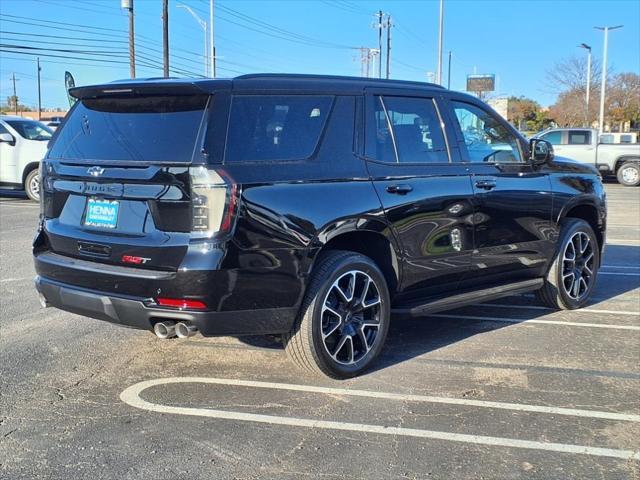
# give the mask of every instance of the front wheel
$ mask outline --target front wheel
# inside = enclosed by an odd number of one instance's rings
[[[28,173],[25,179],[25,186],[24,184],[25,191],[28,197],[33,201],[39,202],[40,198],[40,186],[39,171],[36,167]]]
[[[368,368],[381,351],[389,327],[390,311],[389,293],[385,279],[377,265],[368,257],[349,251],[330,251],[321,257],[314,268],[297,321],[291,331],[282,338],[288,355],[298,366],[317,374],[323,374],[333,378],[342,379],[356,376]]]
[[[618,182],[623,185],[628,186],[636,186],[640,185],[640,163],[630,162],[626,162],[618,169],[617,176]]]
[[[562,226],[559,238],[559,246],[556,256],[544,282],[544,286],[537,292],[538,299],[551,308],[572,310],[583,307],[588,301],[595,286],[600,260],[600,252],[597,239],[590,225],[584,220],[569,217]]]

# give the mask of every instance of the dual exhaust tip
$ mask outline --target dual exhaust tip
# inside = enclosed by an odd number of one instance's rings
[[[156,336],[161,339],[167,339],[175,337],[182,338],[187,338],[195,335],[198,331],[196,326],[187,322],[162,321],[155,324],[153,329]]]

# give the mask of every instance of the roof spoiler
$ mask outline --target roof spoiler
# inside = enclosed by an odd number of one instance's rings
[[[80,100],[83,99],[114,96],[119,96],[164,95],[168,94],[180,96],[185,95],[210,94],[215,87],[220,87],[219,83],[214,80],[194,82],[180,80],[164,79],[160,81],[156,80],[148,81],[124,81],[105,84],[84,86],[76,87],[69,89],[69,94],[73,97]]]

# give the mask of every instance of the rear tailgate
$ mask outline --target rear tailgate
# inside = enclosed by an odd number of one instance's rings
[[[176,270],[187,252],[192,226],[191,186],[189,167],[195,160],[202,161],[201,142],[209,99],[206,94],[171,95],[165,94],[141,95],[119,94],[80,99],[54,138],[49,154],[42,167],[44,233],[50,250],[56,254],[105,263],[149,269]]]

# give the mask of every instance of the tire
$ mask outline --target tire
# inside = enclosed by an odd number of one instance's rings
[[[538,299],[545,305],[554,309],[572,310],[583,307],[588,301],[593,292],[597,278],[598,269],[600,264],[600,250],[594,231],[588,223],[581,219],[569,218],[564,223],[560,233],[557,252],[544,282],[544,286],[536,292]]]
[[[32,201],[39,202],[40,198],[39,192],[40,188],[39,173],[38,167],[30,171],[27,175],[25,179],[24,186],[25,191],[27,195]]]
[[[626,162],[619,168],[616,175],[619,183],[625,186],[636,186],[640,185],[640,163],[630,162]]]
[[[289,356],[297,366],[312,373],[342,379],[357,376],[369,367],[381,351],[388,331],[390,318],[390,299],[385,277],[375,263],[368,257],[350,251],[329,251],[319,258],[312,272],[298,317],[291,331],[283,336],[283,343]]]

